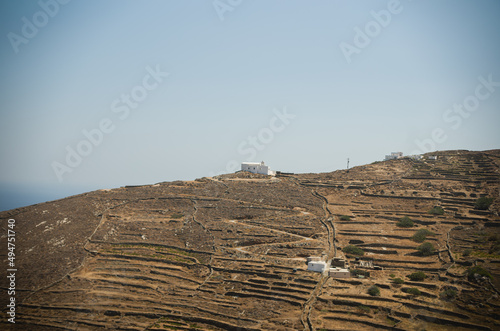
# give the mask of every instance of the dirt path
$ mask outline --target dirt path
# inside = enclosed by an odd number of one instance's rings
[[[292,244],[304,241],[314,240],[314,239],[296,234],[280,230],[278,230],[262,226],[250,224],[242,223],[235,220],[224,220],[227,222],[255,228],[261,228],[266,230],[283,234],[292,236],[297,237],[301,239],[300,241],[292,241],[273,243],[266,243],[247,246],[243,246],[235,247],[234,249],[240,252],[247,254],[255,254],[247,250],[244,248],[251,247],[260,246],[273,245]],[[305,258],[284,258],[282,259],[299,260],[305,260]]]
[[[305,240],[300,240],[298,241],[294,241],[286,242],[288,241],[282,242],[277,242],[267,243],[257,244],[245,246],[233,247],[235,248],[229,247],[225,247],[228,249],[234,249],[244,253],[252,254],[256,254],[253,252],[251,252],[244,249],[249,247],[268,246],[278,245],[289,244],[295,244],[307,241]],[[290,259],[295,259],[306,260],[305,258],[287,258]],[[306,239],[309,240],[317,240],[315,239]]]
[[[332,219],[331,212],[328,208],[328,199],[313,189],[312,194],[323,201],[322,205],[324,212],[323,218],[321,220],[322,224],[326,227],[328,234],[328,242],[327,263],[326,267],[313,291],[312,290],[311,295],[304,305],[303,311],[301,316],[301,320],[304,327],[304,330],[309,331],[315,330],[310,318],[311,312],[318,296],[321,294],[322,289],[328,280],[328,273],[332,259],[336,254],[335,235],[335,231]]]
[[[261,228],[270,231],[288,235],[301,238],[301,239],[306,240],[313,240],[312,238],[292,233],[285,231],[274,229],[268,227],[250,224],[244,223],[239,222],[235,220],[228,220],[230,221],[225,221],[227,222],[234,223],[250,227]]]

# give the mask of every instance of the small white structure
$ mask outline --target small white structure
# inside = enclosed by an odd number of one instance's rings
[[[241,165],[241,170],[243,171],[247,171],[252,173],[275,176],[275,171],[272,171],[269,166],[265,165],[264,161],[260,162],[262,163],[248,162],[243,162]]]
[[[338,268],[330,268],[329,271],[329,276],[333,278],[350,278],[350,273],[348,269]]]
[[[308,263],[308,269],[306,270],[317,272],[323,272],[326,268],[326,262],[320,261],[311,261],[309,262]]]
[[[391,154],[390,155],[386,155],[384,160],[386,161],[389,160],[398,159],[403,157],[403,153],[401,152],[391,152]]]
[[[362,268],[373,268],[373,261],[371,260],[366,261],[360,260],[359,263],[359,267]]]

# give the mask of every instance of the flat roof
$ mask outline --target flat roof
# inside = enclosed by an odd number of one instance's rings
[[[259,162],[242,162],[242,164],[255,165],[261,165],[261,163]]]
[[[341,272],[349,272],[349,270],[347,269],[334,268],[330,268],[330,271]]]

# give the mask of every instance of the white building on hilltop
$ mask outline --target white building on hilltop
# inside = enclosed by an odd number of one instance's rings
[[[275,171],[272,171],[269,166],[265,165],[264,161],[260,162],[262,163],[248,162],[243,162],[241,165],[241,170],[243,171],[247,171],[252,173],[275,176]]]
[[[384,160],[386,161],[389,160],[398,159],[403,157],[403,153],[401,152],[391,152],[391,154],[390,155],[386,155]]]

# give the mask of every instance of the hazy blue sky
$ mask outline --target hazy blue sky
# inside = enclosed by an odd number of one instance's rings
[[[275,170],[294,172],[324,172],[344,168],[349,157],[353,166],[379,160],[392,151],[412,152],[451,149],[487,150],[500,147],[500,1],[306,1],[238,0],[202,1],[187,0],[155,1],[51,0],[31,1],[5,0],[0,3],[0,27],[2,37],[0,47],[0,156],[1,210],[92,190],[181,179],[190,180],[233,169],[230,162],[265,160]],[[79,150],[83,156],[67,155]],[[89,139],[84,130],[93,134]]]

